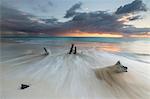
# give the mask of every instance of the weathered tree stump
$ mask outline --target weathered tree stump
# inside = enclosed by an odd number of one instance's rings
[[[49,55],[49,53],[45,47],[44,48],[45,54],[43,55]]]
[[[77,53],[77,49],[75,45],[74,53],[72,54],[76,54]]]
[[[68,54],[71,54],[73,50],[74,44],[72,44],[70,50]]]

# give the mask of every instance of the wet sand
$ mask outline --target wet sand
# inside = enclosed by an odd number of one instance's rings
[[[80,47],[76,55],[72,54],[71,55],[67,54],[69,50],[70,46],[69,47],[65,46],[64,47],[33,44],[26,44],[6,42],[1,42],[1,52],[0,65],[1,73],[0,71],[1,87],[1,95],[2,99],[148,99],[150,96],[150,64],[141,62],[134,60],[129,59],[125,57],[98,50],[93,48],[87,48],[83,50]],[[96,68],[107,68],[107,66],[114,65],[119,59],[122,64],[128,67],[128,73],[112,74],[108,74],[112,76],[104,75],[104,79],[102,80],[96,77],[94,70]],[[30,86],[29,88],[22,90],[19,89],[22,83],[25,84],[29,84]],[[43,56],[44,52],[43,47],[46,47],[50,53],[48,56]],[[108,80],[111,84],[107,82]]]

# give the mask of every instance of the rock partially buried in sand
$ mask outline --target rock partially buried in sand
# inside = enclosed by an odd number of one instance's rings
[[[21,89],[22,90],[27,88],[30,87],[29,85],[25,84],[21,84],[20,90]]]
[[[114,65],[103,68],[99,68],[95,69],[96,76],[101,78],[105,77],[106,74],[108,77],[115,73],[119,73],[128,72],[128,70],[127,72],[128,68],[122,65],[120,61],[119,61]]]
[[[128,67],[127,67],[123,65],[122,65],[120,61],[119,61],[113,66],[116,66],[116,72],[120,73],[123,72],[128,72],[127,69],[128,71]]]

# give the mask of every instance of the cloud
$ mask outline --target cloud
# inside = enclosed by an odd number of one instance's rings
[[[143,18],[139,15],[134,16],[127,19],[130,21],[134,21],[135,20],[141,19]]]
[[[105,32],[115,32],[119,31],[119,29],[123,27],[123,24],[120,22],[118,20],[117,16],[116,16],[112,14],[110,14],[104,11],[95,11],[97,12],[83,13],[78,13],[75,15],[74,16],[72,19],[73,20],[71,20],[66,23],[70,25],[67,25],[68,29],[73,30],[78,30],[86,32],[100,32],[98,31]]]
[[[130,34],[142,34],[148,32],[150,32],[150,28],[137,28],[132,26],[128,26],[130,27],[122,28],[122,32]]]
[[[1,9],[2,9],[1,12],[2,10],[1,15],[2,15],[1,18],[2,16],[1,25],[2,26],[1,29],[4,30],[8,30],[12,31],[12,30],[14,31],[17,30],[15,31],[19,30],[23,30],[28,29],[28,27],[29,25],[27,24],[31,24],[31,22],[28,18],[28,17],[32,17],[32,15],[28,15],[25,13],[15,10],[15,9],[2,6]],[[25,24],[20,24],[23,23]]]
[[[48,5],[53,6],[53,3],[50,1],[48,1]]]
[[[64,18],[68,18],[74,16],[76,14],[76,10],[81,8],[82,3],[80,2],[79,2],[74,5],[68,10],[67,11],[65,16],[64,17]]]
[[[44,13],[46,13],[50,10],[47,10],[54,5],[53,4],[51,1],[46,1],[46,3],[41,3],[37,5],[37,8],[34,8]]]
[[[66,33],[76,32],[77,31],[91,33],[127,33],[125,34],[137,33],[150,32],[150,28],[135,28],[134,26],[130,25],[126,25],[124,20],[120,20],[120,19],[124,19],[125,16],[126,18],[126,20],[131,21],[138,20],[136,19],[141,19],[141,16],[139,15],[127,14],[118,14],[112,13],[105,11],[101,11],[85,12],[81,12],[75,11],[80,8],[82,3],[78,3],[74,5],[66,12],[65,18],[71,18],[71,19],[65,22],[59,22],[59,20],[55,18],[43,19],[38,18],[35,16],[25,12],[20,11],[16,9],[7,7],[5,6],[1,7],[2,11],[1,9],[2,20],[0,20],[2,33],[3,31],[8,32],[6,31],[17,32],[21,32],[29,34],[35,33],[40,34],[40,33],[44,33],[48,34],[52,36],[63,35]]]
[[[32,15],[18,10],[11,8],[2,6],[1,8],[2,10],[1,15],[2,13],[2,20],[0,20],[1,26],[1,30],[4,31],[20,32],[33,33],[40,33],[45,31],[49,31],[48,30],[53,28],[56,23],[57,25],[57,20],[53,18],[51,19],[40,19]]]
[[[133,13],[141,11],[147,11],[147,7],[146,6],[142,1],[143,0],[136,0],[132,2],[132,3],[124,5],[125,6],[120,6],[115,13],[118,14],[122,14]]]
[[[133,21],[143,18],[139,15],[129,14],[122,14],[120,15],[112,13],[109,13],[105,11],[98,11],[86,13],[82,12],[78,12],[75,10],[73,10],[74,13],[69,15],[68,13],[68,18],[72,17],[73,18],[69,21],[65,23],[63,27],[67,28],[69,30],[73,31],[78,30],[82,32],[88,32],[93,33],[98,32],[96,33],[103,32],[118,32],[127,33],[142,32],[146,31],[144,32],[150,31],[149,28],[136,28],[131,25],[128,25],[124,23],[126,22]],[[133,4],[129,5],[131,6],[134,6],[135,4],[133,0]],[[73,5],[67,12],[71,10],[70,9],[74,7]],[[123,19],[120,21],[118,20]],[[81,5],[80,6],[81,8]]]
[[[54,18],[50,18],[52,19],[40,19],[42,20],[46,23],[53,23],[51,24],[57,23],[58,19]]]

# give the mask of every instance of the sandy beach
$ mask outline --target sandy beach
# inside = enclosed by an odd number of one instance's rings
[[[88,48],[82,46],[78,46],[78,52],[76,55],[72,54],[67,54],[70,47],[68,42],[65,46],[53,46],[37,44],[14,43],[8,42],[1,42],[1,60],[0,65],[1,70],[0,74],[1,84],[1,99],[148,99],[150,96],[150,64],[129,59],[129,58],[111,53],[105,52],[106,51],[101,51],[92,47]],[[115,64],[119,59],[123,65],[128,67],[128,72],[121,73],[115,74],[111,74],[111,78],[106,76],[105,80],[98,79],[95,74],[94,71],[95,68],[106,68],[111,65]],[[20,84],[27,84],[31,86],[25,90],[20,90]],[[45,47],[48,49],[49,55],[45,56],[44,53],[43,47]],[[111,85],[105,81],[108,80],[112,82]]]

